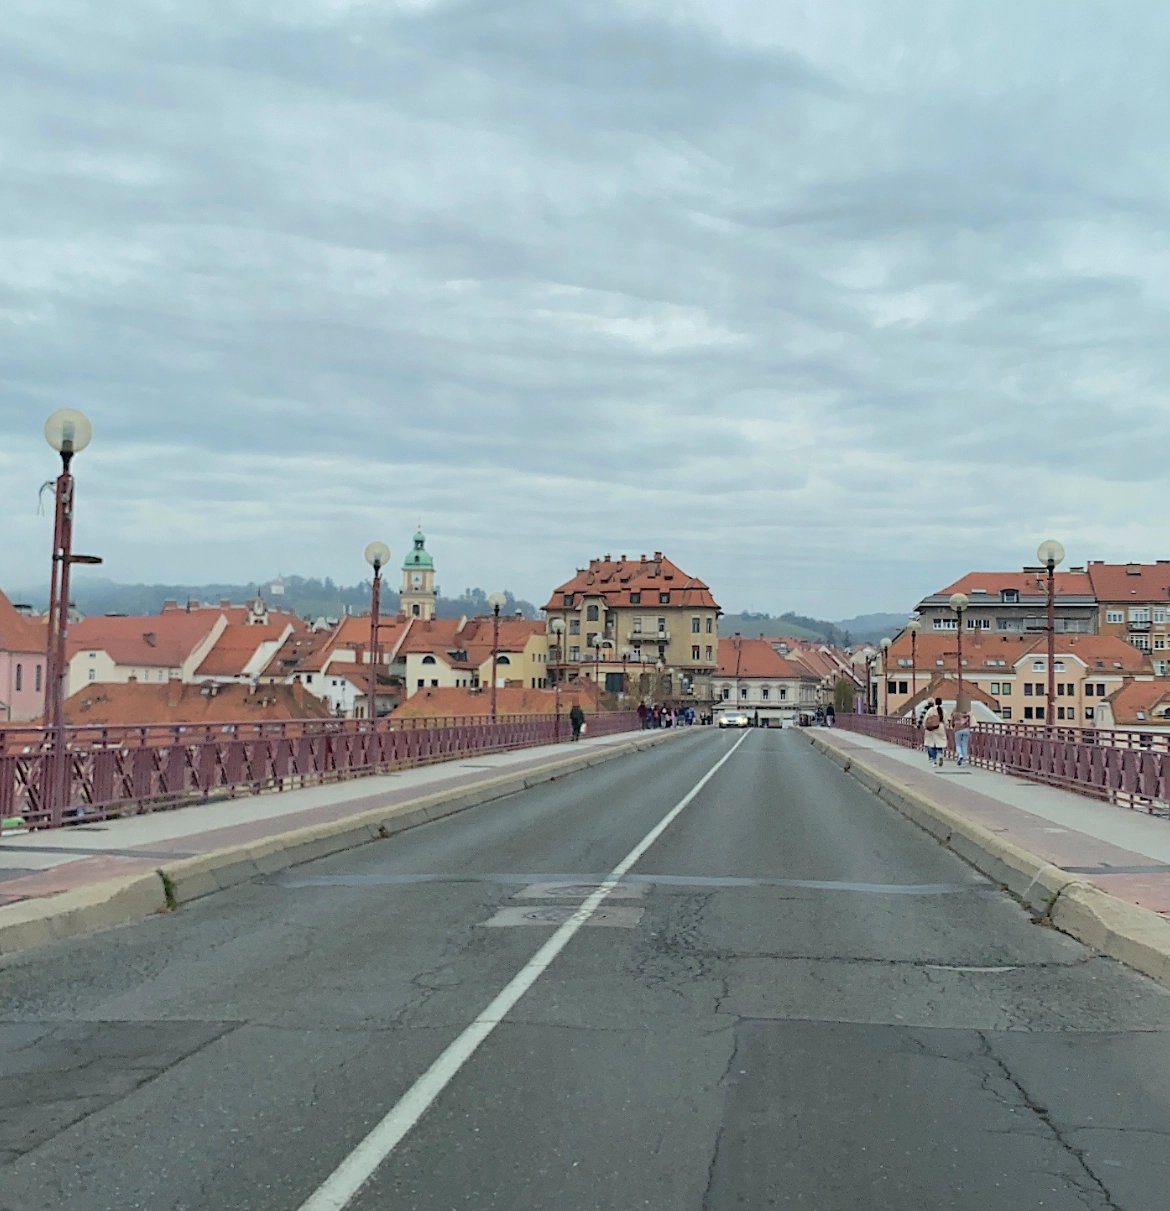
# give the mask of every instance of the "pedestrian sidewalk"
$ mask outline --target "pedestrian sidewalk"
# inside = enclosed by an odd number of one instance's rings
[[[1100,888],[1113,897],[1170,917],[1170,821],[1003,773],[967,766],[960,768],[949,758],[942,768],[930,767],[925,753],[842,729],[817,729],[815,740],[846,754],[856,754],[877,772],[890,776],[910,791],[972,821],[1009,842]]]
[[[155,872],[171,863],[275,840],[317,827],[324,833],[343,830],[346,821],[373,811],[401,812],[414,801],[448,794],[452,799],[512,777],[575,767],[660,742],[674,733],[668,729],[651,735],[641,731],[586,738],[575,744],[564,743],[486,754],[378,775],[131,816],[21,834],[0,833],[0,930],[5,922],[5,909],[91,888]]]

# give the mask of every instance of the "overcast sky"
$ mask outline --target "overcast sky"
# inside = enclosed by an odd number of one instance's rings
[[[507,588],[538,603],[592,555],[661,551],[711,584],[724,610],[798,611],[824,617],[904,609],[971,569],[1020,568],[1049,535],[1063,540],[1072,562],[1170,557],[1164,505],[1170,356],[1170,8],[1160,1],[955,0],[4,0],[0,47],[0,475],[3,497],[0,587],[47,582],[52,503],[38,516],[37,488],[56,471],[41,425],[56,406],[84,408],[96,435],[78,460],[78,548],[105,556],[104,574],[125,582],[250,581],[291,573],[362,580],[364,544],[382,538],[399,564],[421,519],[445,590]]]

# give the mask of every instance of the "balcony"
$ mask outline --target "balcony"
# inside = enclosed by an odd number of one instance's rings
[[[630,643],[666,643],[670,641],[671,633],[668,629],[657,631],[630,631],[626,637]]]
[[[1133,633],[1150,632],[1152,625],[1150,621],[1131,621],[1127,622],[1127,628],[1129,632]]]

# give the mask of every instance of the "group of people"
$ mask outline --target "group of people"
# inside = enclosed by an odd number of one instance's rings
[[[948,726],[950,730],[956,757],[956,765],[961,767],[967,762],[971,725],[971,715],[969,707],[964,702],[957,702],[947,721],[942,698],[937,696],[933,701],[928,700],[918,721],[924,732],[924,746],[932,766],[942,767],[948,743]]]
[[[637,711],[641,724],[642,730],[694,724],[696,717],[694,708],[690,706],[675,708],[656,704],[650,705],[643,702],[639,704]]]

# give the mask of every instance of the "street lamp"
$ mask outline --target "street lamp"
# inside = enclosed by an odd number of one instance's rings
[[[969,604],[969,598],[965,593],[956,592],[949,598],[949,607],[956,614],[958,635],[957,648],[957,665],[958,671],[957,678],[956,709],[962,709],[963,703],[963,664],[962,647],[963,625],[963,612]]]
[[[368,691],[369,702],[368,715],[372,723],[377,717],[377,674],[380,604],[381,569],[388,563],[391,554],[390,549],[384,542],[374,541],[365,546],[364,557],[373,569],[371,592],[370,668]]]
[[[921,627],[920,621],[916,618],[911,618],[905,627],[911,634],[911,658],[912,688],[911,701],[915,700],[917,691],[916,682],[916,649],[917,637]]]
[[[1054,725],[1055,671],[1055,590],[1054,571],[1056,566],[1062,562],[1065,556],[1065,550],[1058,540],[1049,539],[1042,542],[1037,549],[1037,556],[1047,572],[1047,647],[1048,669],[1046,709],[1046,725],[1050,728]]]
[[[880,641],[880,646],[882,653],[883,681],[883,715],[888,716],[888,701],[890,674],[888,665],[889,651],[892,640],[888,637],[883,637]]]
[[[867,646],[862,653],[865,661],[866,673],[865,713],[869,714],[874,712],[874,707],[872,703],[871,677],[872,663],[876,654],[873,648]]]
[[[560,676],[553,675],[553,681],[556,685],[564,674],[564,662],[563,637],[565,629],[565,623],[563,619],[558,617],[551,620],[549,627],[555,637],[558,663],[562,665]]]
[[[504,594],[496,592],[489,595],[487,599],[493,610],[493,629],[490,713],[491,721],[495,721],[497,713],[497,672],[499,637],[499,621],[500,611],[506,600]]]
[[[49,445],[61,455],[62,469],[55,483],[55,511],[46,656],[46,673],[43,724],[52,731],[53,743],[51,760],[43,790],[43,799],[53,825],[61,824],[69,789],[64,713],[68,669],[67,652],[71,566],[75,563],[99,564],[100,557],[74,555],[72,551],[74,512],[74,481],[70,470],[72,458],[88,446],[92,437],[92,427],[87,417],[77,409],[63,408],[53,412],[44,423],[44,435]]]

